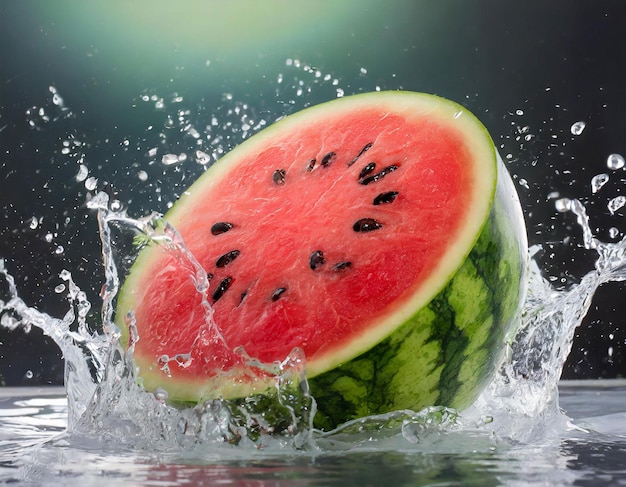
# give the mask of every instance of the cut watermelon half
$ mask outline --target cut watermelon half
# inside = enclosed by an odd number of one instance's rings
[[[211,279],[206,297],[213,311],[212,322],[188,268],[177,255],[155,244],[140,251],[118,298],[118,318],[134,312],[139,340],[134,346],[134,358],[146,389],[165,388],[172,399],[187,401],[240,397],[266,390],[271,381],[253,380],[243,373],[241,351],[265,364],[282,361],[297,347],[306,356],[306,375],[319,408],[317,423],[328,429],[348,419],[399,409],[416,409],[438,404],[460,408],[469,405],[492,374],[505,348],[505,340],[515,327],[525,288],[526,236],[516,192],[484,126],[466,108],[432,95],[403,92],[380,92],[347,97],[310,108],[284,118],[241,144],[212,166],[182,196],[164,218],[177,229],[192,254]],[[163,366],[163,357],[185,357],[178,364]],[[124,320],[119,319],[125,341],[129,340]]]

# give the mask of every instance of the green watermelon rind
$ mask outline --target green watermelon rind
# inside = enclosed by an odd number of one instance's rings
[[[307,362],[307,375],[322,411],[333,425],[339,420],[332,411],[341,396],[341,409],[346,410],[343,419],[380,412],[405,404],[410,408],[418,407],[419,401],[409,405],[407,401],[393,400],[366,401],[356,392],[359,387],[370,395],[391,393],[389,387],[375,391],[379,382],[368,379],[368,374],[385,375],[380,365],[370,373],[364,356],[384,356],[382,350],[396,340],[437,304],[439,297],[461,280],[460,271],[472,261],[477,243],[487,235],[505,235],[500,240],[494,237],[489,240],[497,248],[504,239],[510,244],[499,254],[511,269],[511,287],[500,287],[491,304],[495,308],[518,309],[522,293],[525,240],[524,232],[510,226],[499,212],[499,207],[506,206],[508,210],[517,211],[515,204],[502,204],[496,197],[496,182],[508,176],[502,165],[499,171],[497,152],[485,127],[465,108],[449,100],[432,95],[398,91],[355,95],[312,107],[282,119],[241,144],[217,162],[185,192],[164,218],[174,226],[185,218],[185,208],[227,177],[231,166],[249,151],[257,151],[269,145],[274,137],[321,116],[330,118],[376,105],[408,117],[415,113],[422,118],[425,112],[445,123],[450,122],[462,132],[475,161],[476,186],[469,202],[471,206],[466,225],[428,282],[402,307],[348,347],[332,351],[320,359]],[[261,392],[272,385],[263,381],[249,384],[224,378],[213,380],[204,378],[170,381],[156,365],[156,358],[135,356],[145,388],[165,387],[172,398],[185,401],[198,401],[219,395],[228,398]],[[461,398],[473,396],[464,390],[477,391],[490,371],[488,365],[496,362],[495,354],[482,349],[503,349],[501,341],[494,338],[494,346],[477,347],[476,352],[488,355],[474,370],[481,380],[468,382],[460,374],[452,374],[459,385],[440,381],[431,386],[442,390],[429,396],[440,402],[449,400],[452,406],[467,404]],[[140,253],[119,295],[117,316],[122,334],[122,343],[126,343],[128,333],[121,317],[134,308],[133,288],[155,263],[162,250],[152,247]],[[509,331],[515,320],[511,312],[500,321],[494,321],[494,336],[498,337]],[[399,383],[400,370],[395,362],[387,367],[391,384]],[[453,359],[450,347],[447,358],[437,354],[440,369],[453,370],[444,363]],[[425,350],[435,342],[431,332],[428,339],[422,341]],[[325,389],[334,391],[335,401],[323,393]],[[407,354],[407,346],[390,349]],[[407,382],[406,394],[411,395],[412,386]],[[338,383],[337,373],[347,371]],[[508,190],[515,197],[515,190],[508,186]],[[511,302],[505,306],[497,301]],[[424,359],[414,357],[419,364]],[[353,368],[362,370],[346,373]]]
[[[316,427],[329,430],[350,419],[401,409],[420,410],[431,405],[441,405],[461,410],[470,405],[493,376],[503,357],[506,345],[512,338],[519,324],[521,305],[526,292],[527,252],[523,218],[511,180],[500,160],[498,189],[491,212],[476,243],[466,259],[445,288],[386,339],[362,355],[334,369],[309,379],[309,387],[318,404],[318,412],[315,418]]]

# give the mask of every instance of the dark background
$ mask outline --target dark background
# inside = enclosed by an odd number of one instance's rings
[[[592,176],[607,171],[605,160],[610,153],[626,154],[626,47],[624,2],[605,0],[508,1],[504,0],[385,1],[147,2],[79,2],[0,1],[0,255],[16,281],[21,297],[30,305],[60,318],[68,310],[65,294],[55,292],[61,270],[69,269],[96,309],[103,280],[95,214],[84,206],[90,192],[76,176],[82,163],[97,180],[97,188],[119,199],[134,217],[166,207],[204,169],[191,158],[171,168],[160,164],[161,154],[231,147],[242,139],[241,120],[271,120],[314,103],[334,98],[339,87],[346,94],[377,89],[403,89],[435,93],[463,103],[485,123],[516,181],[527,219],[529,242],[545,244],[539,260],[546,274],[565,287],[593,268],[593,253],[581,248],[580,232],[571,215],[554,212],[554,195],[580,198],[588,208],[594,231],[601,240],[612,241],[623,237],[622,211],[611,216],[606,207],[607,200],[622,193],[623,171],[612,173],[610,183],[594,196],[589,185]],[[624,286],[613,282],[599,289],[590,313],[580,327],[563,378],[622,377],[626,371]],[[39,332],[0,329],[0,378],[7,386],[61,383],[64,370],[55,344]],[[219,138],[199,146],[188,128],[192,124],[203,138],[211,129]],[[587,124],[581,136],[572,136],[570,126],[580,120]],[[616,238],[608,234],[611,226],[620,230]],[[147,181],[137,178],[138,171],[146,171]],[[219,128],[211,123],[217,114]],[[165,107],[155,107],[162,97]],[[149,150],[158,147],[156,158]]]

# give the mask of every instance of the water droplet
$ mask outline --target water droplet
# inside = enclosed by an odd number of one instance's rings
[[[27,370],[25,373],[25,378],[28,379],[32,379],[34,376],[33,372],[31,370]]]
[[[618,237],[620,233],[618,229],[615,227],[611,227],[609,230],[609,236],[612,238],[616,238]]]
[[[137,174],[138,179],[142,181],[146,181],[148,179],[148,175],[146,171],[142,170],[139,170]]]
[[[339,99],[340,98],[344,96],[344,90],[340,88],[337,88],[336,91],[336,95]]]
[[[363,74],[367,74],[367,69],[363,67],[360,68],[360,73]]]
[[[110,208],[111,210],[116,212],[121,210],[123,205],[122,204],[119,200],[115,199],[116,200],[112,200],[110,204]]]
[[[174,361],[180,366],[184,368],[188,367],[191,364],[192,360],[191,356],[187,353],[188,354],[176,354],[174,357]]]
[[[197,163],[203,165],[207,165],[210,161],[210,156],[206,153],[198,149],[195,153],[195,158]]]
[[[47,233],[44,237],[45,241],[49,243],[52,242],[53,238],[53,235],[51,233]]]
[[[464,111],[461,110],[457,111],[454,115],[454,119],[458,119],[462,114],[463,112]]]
[[[615,170],[623,168],[626,164],[626,161],[622,155],[613,153],[615,154],[610,154],[607,158],[607,167],[610,169]]]
[[[88,174],[88,169],[85,165],[81,164],[77,173],[75,177],[75,178],[77,182],[81,182],[85,180],[87,178]]]
[[[607,207],[612,215],[613,214],[618,210],[623,207],[626,203],[626,197],[624,196],[619,196],[610,200],[607,206]]]
[[[54,288],[54,291],[57,293],[62,293],[64,292],[66,288],[64,284],[62,283],[58,285]]]
[[[30,221],[29,226],[30,229],[36,229],[38,226],[38,222],[37,218],[33,216]]]
[[[64,251],[64,247],[62,245],[58,245],[54,252],[57,255],[59,255],[63,253]]]
[[[71,275],[70,271],[64,269],[60,272],[59,276],[62,280],[67,281],[71,279]]]
[[[85,180],[85,188],[90,191],[96,190],[98,179],[94,177],[90,177]]]
[[[30,109],[26,110],[26,119],[30,127],[35,127],[37,123],[37,120],[36,115],[37,107],[31,107]]]
[[[584,130],[587,124],[583,121],[578,121],[573,124],[572,125],[570,129],[572,135],[577,136],[581,135]]]
[[[524,115],[524,111],[520,109],[519,109],[517,110],[516,111],[516,115],[520,116]]]
[[[593,177],[591,181],[591,185],[592,193],[595,193],[594,194],[598,191],[609,181],[609,177],[608,174],[603,173],[597,175]]]
[[[519,184],[523,187],[527,189],[529,189],[529,184],[527,180],[523,178],[522,177],[519,181]]]
[[[148,150],[148,156],[151,157],[155,157],[157,154],[157,147],[154,147]]]
[[[561,198],[555,201],[555,207],[558,212],[565,212],[570,210],[571,206],[571,200],[567,198]]]
[[[172,153],[163,155],[162,160],[162,164],[167,165],[173,165],[178,163],[179,161],[180,163],[179,158],[176,154],[170,154]]]
[[[8,313],[0,316],[0,325],[11,330],[11,329],[15,329],[19,326],[20,322],[20,321],[13,317],[9,314]]]
[[[167,401],[168,397],[168,392],[164,389],[160,387],[157,387],[154,391],[153,393],[157,401],[161,403],[165,403]]]
[[[165,354],[163,355],[161,355],[158,359],[158,365],[161,367],[165,365],[169,362],[169,356]]]

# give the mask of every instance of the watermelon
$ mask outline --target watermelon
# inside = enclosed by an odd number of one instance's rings
[[[462,409],[471,403],[493,374],[516,324],[525,289],[526,237],[517,194],[486,129],[465,107],[433,95],[404,92],[376,92],[340,98],[286,117],[247,140],[209,168],[182,196],[165,216],[209,278],[209,289],[203,289],[180,254],[151,244],[140,251],[118,296],[117,317],[133,316],[139,340],[134,343],[134,360],[145,389],[164,388],[174,401],[194,402],[217,398],[232,399],[275,391],[272,374],[249,375],[248,359],[269,364],[283,361],[294,349],[303,351],[309,388],[317,402],[316,426],[328,430],[349,419],[396,410],[441,405]],[[118,318],[124,343],[128,343],[127,319]]]

